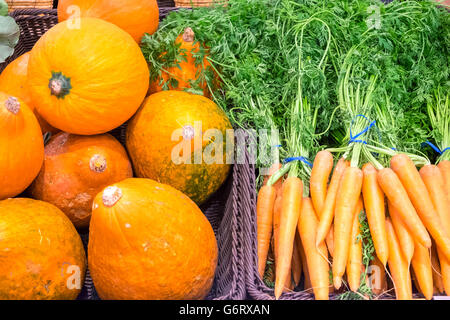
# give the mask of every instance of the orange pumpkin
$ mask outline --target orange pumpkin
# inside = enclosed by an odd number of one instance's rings
[[[111,23],[96,18],[81,18],[79,29],[72,26],[69,21],[60,23],[50,29],[40,38],[31,51],[28,72],[28,81],[32,99],[39,113],[53,126],[63,131],[76,134],[89,135],[107,132],[117,127],[129,119],[137,110],[145,97],[149,83],[149,72],[147,64],[139,47],[130,35]]]
[[[44,154],[44,144],[40,126],[35,116],[28,106],[21,100],[15,97],[0,92],[0,200],[16,196],[26,189],[32,182],[39,172],[43,162]]]
[[[59,22],[69,19],[73,19],[77,17],[92,17],[105,20],[114,24],[126,31],[139,43],[145,33],[153,34],[157,30],[159,22],[159,8],[156,0],[60,0],[58,4],[58,16]]]
[[[122,146],[115,138],[108,134],[93,136],[79,136],[66,133],[61,133],[51,138],[46,146],[44,164],[39,174],[30,189],[33,198],[49,202],[61,209],[78,228],[83,228],[89,226],[93,199],[103,188],[110,184],[132,177],[132,168],[126,152]]]
[[[86,258],[81,239],[69,219],[56,207],[45,202],[22,198],[0,200],[0,300],[62,300],[75,299],[78,295],[83,284],[86,267]]]
[[[218,249],[213,230],[207,219],[196,205],[187,196],[167,185],[161,184],[149,179],[132,178],[124,180],[106,188],[95,197],[90,228],[88,254],[89,267],[94,284],[101,299],[129,299],[133,300],[162,299],[203,299],[212,287],[217,260]]]
[[[27,72],[29,57],[29,52],[22,55],[10,63],[3,71],[0,75],[0,91],[22,99],[34,113],[41,127],[43,133],[49,132],[54,133],[58,132],[58,130],[49,125],[36,111],[32,102],[27,83]]]
[[[186,194],[199,205],[205,202],[224,182],[229,172],[231,166],[227,162],[227,152],[233,152],[233,145],[232,126],[227,116],[214,102],[203,96],[191,94],[186,92],[169,90],[156,93],[148,97],[129,124],[127,130],[126,143],[137,177],[149,178],[172,186]],[[231,145],[226,149],[226,141]]]
[[[178,65],[163,69],[160,76],[150,83],[149,93],[155,93],[163,90],[165,84],[169,90],[178,90],[182,91],[189,88],[196,87],[203,90],[203,95],[210,98],[210,93],[206,81],[201,77],[202,71],[210,69],[213,72],[211,65],[205,56],[202,63],[197,64],[194,55],[199,53],[201,43],[194,41],[195,35],[192,29],[188,27],[185,29],[184,33],[178,36],[175,43],[180,45],[179,49],[180,53],[183,57],[181,61],[178,61]]]

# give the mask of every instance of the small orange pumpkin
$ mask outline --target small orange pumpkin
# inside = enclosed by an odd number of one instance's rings
[[[199,205],[205,202],[224,182],[232,166],[227,161],[227,153],[233,152],[233,134],[231,124],[226,114],[212,100],[200,95],[196,95],[181,91],[168,90],[156,93],[148,97],[134,117],[129,123],[127,131],[126,143],[137,177],[149,178],[172,186],[186,194]],[[231,143],[226,149],[226,142]],[[208,131],[214,135],[207,136]]]
[[[6,67],[0,75],[0,91],[22,99],[26,103],[29,108],[31,108],[37,118],[43,133],[49,132],[54,133],[58,132],[58,130],[49,125],[36,111],[32,102],[27,83],[27,70],[30,53],[28,52],[15,59]]]
[[[0,300],[63,300],[76,299],[83,285],[86,268],[86,258],[82,242],[74,227],[67,217],[57,207],[45,202],[23,198],[16,198],[0,201]]]
[[[33,102],[39,113],[53,126],[63,131],[76,134],[89,135],[105,133],[119,126],[130,118],[136,112],[146,95],[149,83],[149,72],[147,63],[139,47],[129,34],[111,23],[95,18],[81,18],[79,28],[75,28],[67,21],[57,24],[49,30],[40,38],[31,51],[28,70],[28,82]]]
[[[150,83],[149,93],[155,93],[163,90],[166,81],[168,89],[181,91],[192,87],[192,84],[196,83],[196,86],[203,90],[203,95],[210,98],[210,93],[206,82],[204,79],[200,78],[203,71],[210,69],[213,70],[210,63],[205,55],[202,63],[197,64],[194,55],[198,53],[200,49],[200,43],[195,41],[194,42],[195,35],[193,30],[189,27],[185,29],[184,33],[178,36],[175,43],[180,45],[179,49],[180,53],[183,57],[183,60],[178,62],[179,65],[163,69],[160,76]]]
[[[217,262],[218,248],[212,227],[199,208],[185,195],[172,187],[147,179],[131,178],[109,186],[95,197],[89,234],[88,257],[89,267],[94,284],[101,299],[129,299],[134,300],[163,299],[200,299],[205,298],[212,286]]]
[[[56,206],[65,213],[78,229],[89,226],[93,199],[103,188],[110,184],[132,177],[132,167],[125,150],[115,138],[108,134],[92,136],[79,136],[66,133],[60,133],[53,137],[46,146],[44,164],[38,176],[30,188],[31,194],[35,199],[46,201]]]
[[[15,97],[0,92],[0,200],[19,195],[23,191],[30,185],[39,172],[43,162],[44,156],[44,142],[39,124],[35,116],[28,106],[21,100]]]
[[[156,0],[60,0],[58,4],[58,16],[59,22],[69,19],[73,19],[78,16],[85,17],[92,17],[105,20],[114,24],[126,31],[139,43],[145,33],[153,34],[157,30],[159,23],[159,8]]]

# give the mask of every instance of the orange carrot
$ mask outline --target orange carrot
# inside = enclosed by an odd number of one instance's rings
[[[365,208],[370,231],[377,256],[384,266],[386,265],[388,257],[388,252],[387,237],[385,227],[385,207],[384,194],[377,180],[377,171],[373,165],[368,163],[362,167],[363,175],[363,183],[362,190]]]
[[[293,244],[295,237],[295,233],[302,202],[303,183],[298,177],[287,177],[283,184],[282,193],[282,204],[279,229],[277,250],[276,265],[275,298],[278,299],[283,291],[285,280],[290,271],[293,248]]]
[[[303,246],[308,266],[309,274],[315,297],[316,300],[329,300],[329,267],[327,259],[326,259],[328,252],[325,244],[323,243],[317,248],[315,244],[315,240],[318,221],[310,198],[303,198],[301,212],[298,222],[298,229]]]
[[[425,227],[421,221],[414,207],[409,198],[407,193],[400,180],[393,170],[389,168],[383,168],[377,172],[377,179],[381,188],[392,205],[392,206],[396,208],[402,220],[410,232],[414,239],[416,241],[428,248],[431,246],[431,240]]]
[[[438,248],[438,253],[440,264],[441,277],[442,283],[441,285],[447,296],[450,296],[450,263],[440,251]]]
[[[390,201],[388,201],[389,212],[394,229],[398,240],[400,244],[401,252],[406,260],[409,267],[414,254],[415,244],[414,239],[411,235],[403,222],[397,209],[393,207]]]
[[[391,168],[395,171],[406,190],[410,199],[414,206],[421,220],[427,229],[446,258],[450,260],[450,238],[445,229],[438,214],[435,209],[428,191],[417,169],[411,159],[406,154],[397,154],[391,158]]]
[[[325,202],[323,206],[322,212],[319,214],[320,218],[316,239],[316,246],[320,246],[320,243],[324,241],[330,231],[331,225],[332,225],[335,211],[335,204],[340,182],[345,169],[349,166],[349,162],[341,158],[336,165],[328,188],[326,197]],[[333,256],[333,252],[329,253]]]
[[[296,287],[299,283],[301,279],[302,270],[302,266],[301,259],[297,243],[298,243],[297,239],[294,240],[293,248],[292,267],[291,265],[292,271],[292,276],[294,283]],[[296,232],[295,238],[299,237],[298,233]]]
[[[353,222],[351,233],[351,239],[350,243],[348,259],[346,273],[347,271],[347,280],[351,290],[355,292],[359,289],[361,276],[361,272],[363,267],[362,258],[362,244],[361,239],[356,238],[360,233],[359,213],[363,210],[363,206],[362,199],[360,198],[355,209],[354,217]]]
[[[275,200],[276,192],[275,188],[272,186],[266,185],[262,186],[258,194],[257,203],[257,242],[258,264],[258,271],[262,279],[265,269],[272,231],[273,215],[273,209]]]
[[[411,278],[409,268],[405,258],[402,255],[398,254],[400,251],[400,245],[394,230],[394,228],[389,217],[386,220],[386,228],[388,240],[389,250],[389,254],[388,263],[389,267],[393,280],[395,288],[396,296],[397,300],[412,300],[412,289]]]
[[[305,254],[303,247],[303,245],[300,239],[300,242],[296,242],[300,245],[298,246],[302,264],[302,268],[304,277],[304,289],[305,291],[309,291],[310,290],[312,286],[311,285],[310,277]]]
[[[361,194],[363,175],[361,169],[354,167],[347,167],[344,172],[339,187],[336,202],[334,225],[334,250],[332,270],[333,272],[333,282],[336,289],[340,289],[342,282],[342,276],[344,275],[347,263],[354,215],[356,206]]]
[[[317,153],[313,163],[313,167],[311,171],[310,180],[310,191],[311,197],[316,214],[321,215],[322,209],[326,198],[327,192],[328,182],[329,176],[333,167],[333,156],[328,150],[324,150]]]
[[[282,166],[282,164],[280,163],[275,163],[269,168],[268,175],[265,176],[263,181],[263,185],[266,185],[269,178],[279,170]],[[278,190],[281,186],[282,182],[281,178],[274,183],[274,187]]]
[[[431,258],[433,277],[433,281],[434,285],[438,291],[439,295],[440,294],[444,293],[445,290],[443,281],[442,276],[440,263],[438,257],[438,253],[435,245],[433,245],[431,249]]]
[[[413,259],[412,257],[412,265],[417,282],[420,290],[427,300],[430,300],[433,296],[433,279],[431,261],[429,250],[418,243],[415,244]]]
[[[367,275],[368,275],[369,285],[375,295],[380,295],[387,290],[387,283],[385,270],[385,266],[377,257],[373,257],[375,258],[371,261]]]
[[[334,249],[334,225],[332,224],[326,237],[326,240],[325,240],[327,247],[329,253],[331,257],[333,257]],[[316,244],[317,246],[317,243]]]
[[[450,160],[442,160],[438,165],[439,168],[443,176],[444,182],[446,187],[445,187],[447,195],[447,198],[450,199]]]

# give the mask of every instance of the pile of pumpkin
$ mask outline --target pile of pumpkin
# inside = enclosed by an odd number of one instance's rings
[[[58,3],[59,23],[45,33],[30,52],[11,62],[0,76],[0,299],[75,299],[79,294],[88,264],[96,289],[101,299],[200,299],[206,297],[213,284],[218,252],[213,229],[199,208],[224,182],[230,169],[228,164],[174,164],[171,153],[180,140],[192,148],[191,154],[183,154],[184,159],[211,142],[194,143],[195,136],[194,122],[201,121],[204,130],[215,128],[224,132],[232,127],[223,110],[206,97],[175,90],[162,91],[154,85],[153,91],[160,91],[149,96],[149,68],[138,44],[144,33],[153,33],[158,27],[159,12],[156,0],[134,1],[125,7],[118,6],[116,0],[100,1],[65,0]],[[109,132],[130,120],[126,136],[126,150]],[[87,259],[79,233],[89,228],[88,254]],[[43,132],[52,136],[44,146]],[[189,34],[181,40],[193,46]],[[181,131],[179,139],[173,139],[173,132]],[[76,17],[66,15],[72,11],[77,13]]]

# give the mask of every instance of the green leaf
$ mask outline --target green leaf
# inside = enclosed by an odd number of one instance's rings
[[[8,16],[0,16],[0,63],[4,63],[5,59],[12,55],[14,51],[14,48],[18,42],[20,34],[20,29],[13,18]]]
[[[0,16],[7,16],[8,14],[8,5],[4,0],[0,0]]]

